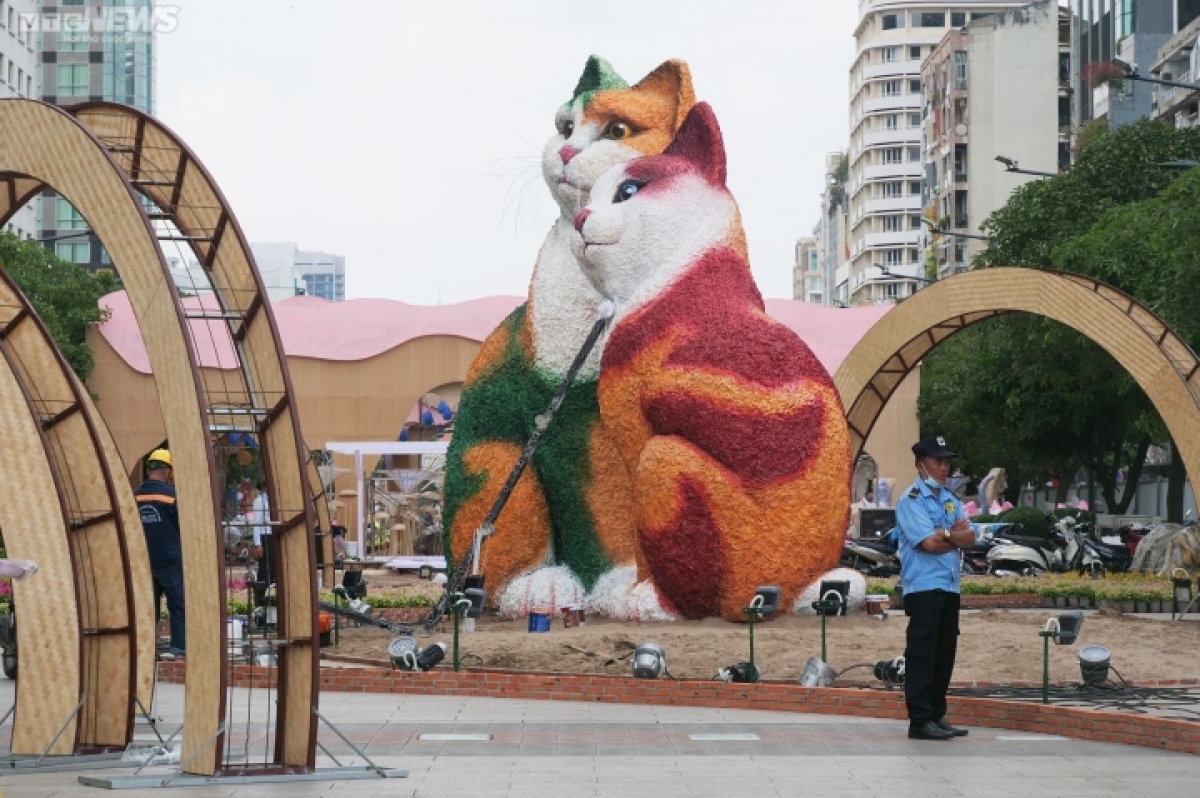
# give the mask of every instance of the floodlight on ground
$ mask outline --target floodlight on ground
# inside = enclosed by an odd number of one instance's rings
[[[874,673],[875,677],[889,687],[904,685],[906,664],[904,655],[891,660],[879,661],[874,665]]]
[[[799,679],[800,686],[809,687],[825,687],[832,686],[837,675],[835,671],[822,660],[816,657],[810,657],[807,661]]]
[[[394,668],[405,670],[415,670],[416,666],[415,659],[417,644],[414,638],[408,635],[402,635],[395,638],[389,643],[388,652],[391,663]]]
[[[656,679],[666,671],[665,654],[663,650],[657,643],[645,642],[636,648],[631,663],[632,674],[634,678],[645,679]]]
[[[1099,685],[1107,680],[1110,667],[1111,653],[1106,647],[1098,645],[1089,645],[1079,651],[1079,660],[1082,678],[1085,685]]]
[[[750,604],[742,610],[747,615],[748,621],[750,658],[746,665],[750,682],[757,682],[759,675],[755,662],[754,643],[754,623],[756,619],[772,617],[778,612],[781,600],[781,587],[771,585],[758,587]]]

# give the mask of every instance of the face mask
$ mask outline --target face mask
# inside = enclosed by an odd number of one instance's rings
[[[927,487],[936,492],[939,491],[942,486],[931,476],[926,472],[922,474],[922,480]],[[921,470],[924,471],[923,467]]]

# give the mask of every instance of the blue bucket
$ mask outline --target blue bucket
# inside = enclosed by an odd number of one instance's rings
[[[531,612],[528,617],[528,631],[531,633],[544,633],[550,631],[550,617],[548,613],[543,613]]]

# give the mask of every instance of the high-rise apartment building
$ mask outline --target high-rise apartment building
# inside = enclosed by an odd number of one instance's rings
[[[0,98],[22,97],[27,98],[37,98],[37,45],[30,21],[38,8],[36,0],[0,0]],[[23,239],[33,239],[36,234],[36,216],[34,207],[32,203],[13,215],[3,228]]]
[[[276,301],[293,296],[309,295],[333,301],[345,301],[345,260],[343,256],[320,252],[300,251],[295,243],[252,243],[250,246],[270,299]]]
[[[1026,169],[1051,174],[1070,165],[1070,16],[1058,7],[1057,0],[1038,0],[1029,5],[985,17],[948,32],[925,61],[922,69],[925,169],[924,173],[925,205],[923,215],[930,227],[953,232],[942,234],[925,233],[933,239],[925,257],[926,277],[944,277],[966,270],[984,242],[975,237],[981,222],[1006,203],[1016,187],[1038,177],[1007,170],[996,160],[999,155]]]
[[[1078,68],[1074,73],[1075,119],[1077,126],[1092,119],[1105,119],[1112,128],[1152,115],[1154,89],[1151,84],[1137,81],[1111,81],[1113,58],[1138,66],[1143,73],[1158,61],[1159,51],[1174,35],[1200,16],[1200,0],[1071,0],[1072,24],[1072,57]]]
[[[155,111],[155,47],[157,31],[173,27],[175,10],[170,7],[155,8],[152,0],[63,0],[39,6],[33,17],[37,42],[41,100],[64,106],[100,100],[127,104],[153,115]],[[81,215],[65,200],[49,190],[40,197],[40,238],[61,257],[93,269],[112,269],[108,255]]]
[[[819,236],[823,219],[815,231],[818,235],[806,236],[797,240],[795,251],[795,263],[793,269],[793,299],[799,300],[814,304],[824,304],[824,277],[822,269],[822,254],[819,243]]]
[[[837,291],[848,297],[851,304],[889,302],[909,296],[918,286],[925,269],[921,261],[924,156],[922,150],[923,104],[920,65],[951,28],[961,28],[974,19],[1017,7],[1026,3],[966,0],[944,5],[913,0],[859,0],[860,16],[855,32],[856,57],[850,72],[850,142],[846,191],[848,203],[847,262],[840,271]]]
[[[1152,98],[1153,116],[1163,120],[1176,128],[1195,127],[1198,123],[1198,113],[1200,109],[1200,15],[1184,26],[1160,48],[1156,60],[1150,67],[1149,72],[1153,77],[1196,85],[1196,88],[1172,87],[1157,85],[1153,87]]]

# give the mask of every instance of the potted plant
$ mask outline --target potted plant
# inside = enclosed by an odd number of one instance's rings
[[[1136,602],[1137,590],[1130,588],[1121,588],[1117,596],[1119,602],[1121,613],[1133,613],[1136,609]]]

